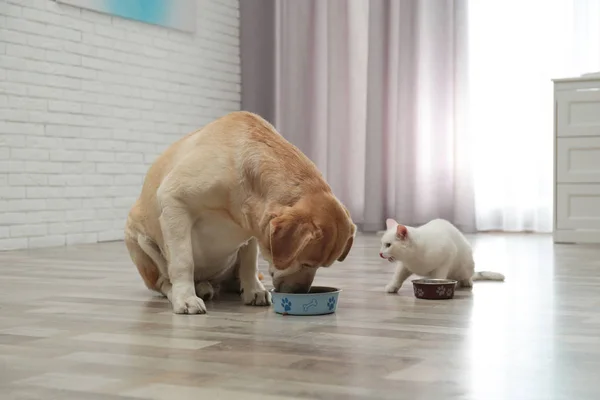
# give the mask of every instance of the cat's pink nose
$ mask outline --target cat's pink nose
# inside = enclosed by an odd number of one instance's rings
[[[387,257],[383,257],[385,256],[381,253],[379,253],[380,257],[384,259]]]

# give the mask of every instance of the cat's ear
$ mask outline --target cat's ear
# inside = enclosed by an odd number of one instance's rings
[[[403,225],[397,225],[396,230],[396,237],[402,240],[407,238],[408,232],[407,227]]]
[[[397,226],[398,224],[394,219],[388,218],[386,221],[386,227],[387,229],[391,229]]]

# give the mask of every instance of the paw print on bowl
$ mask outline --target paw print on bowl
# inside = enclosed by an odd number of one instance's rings
[[[281,305],[285,312],[289,312],[291,310],[292,304],[290,300],[286,297],[287,298],[283,298],[281,302]]]
[[[438,295],[439,296],[444,296],[446,293],[446,288],[442,286],[438,286],[440,287],[437,287],[436,292]],[[450,290],[449,288],[448,290]]]
[[[331,311],[335,308],[336,303],[336,299],[334,297],[330,297],[327,302],[327,306],[330,312]]]
[[[420,288],[414,288],[415,295],[421,297],[424,295],[424,291]]]

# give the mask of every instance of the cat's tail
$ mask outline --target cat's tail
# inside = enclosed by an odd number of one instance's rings
[[[472,277],[472,280],[475,281],[487,280],[494,281],[504,281],[506,277],[502,274],[497,272],[485,271],[476,271]]]

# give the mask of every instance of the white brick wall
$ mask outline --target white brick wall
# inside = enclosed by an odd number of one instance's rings
[[[168,144],[215,118],[240,107],[239,18],[238,0],[198,0],[197,33],[193,35],[58,4],[51,0],[0,0],[0,250],[49,246],[122,239],[126,215],[139,193],[144,174],[152,161]]]

